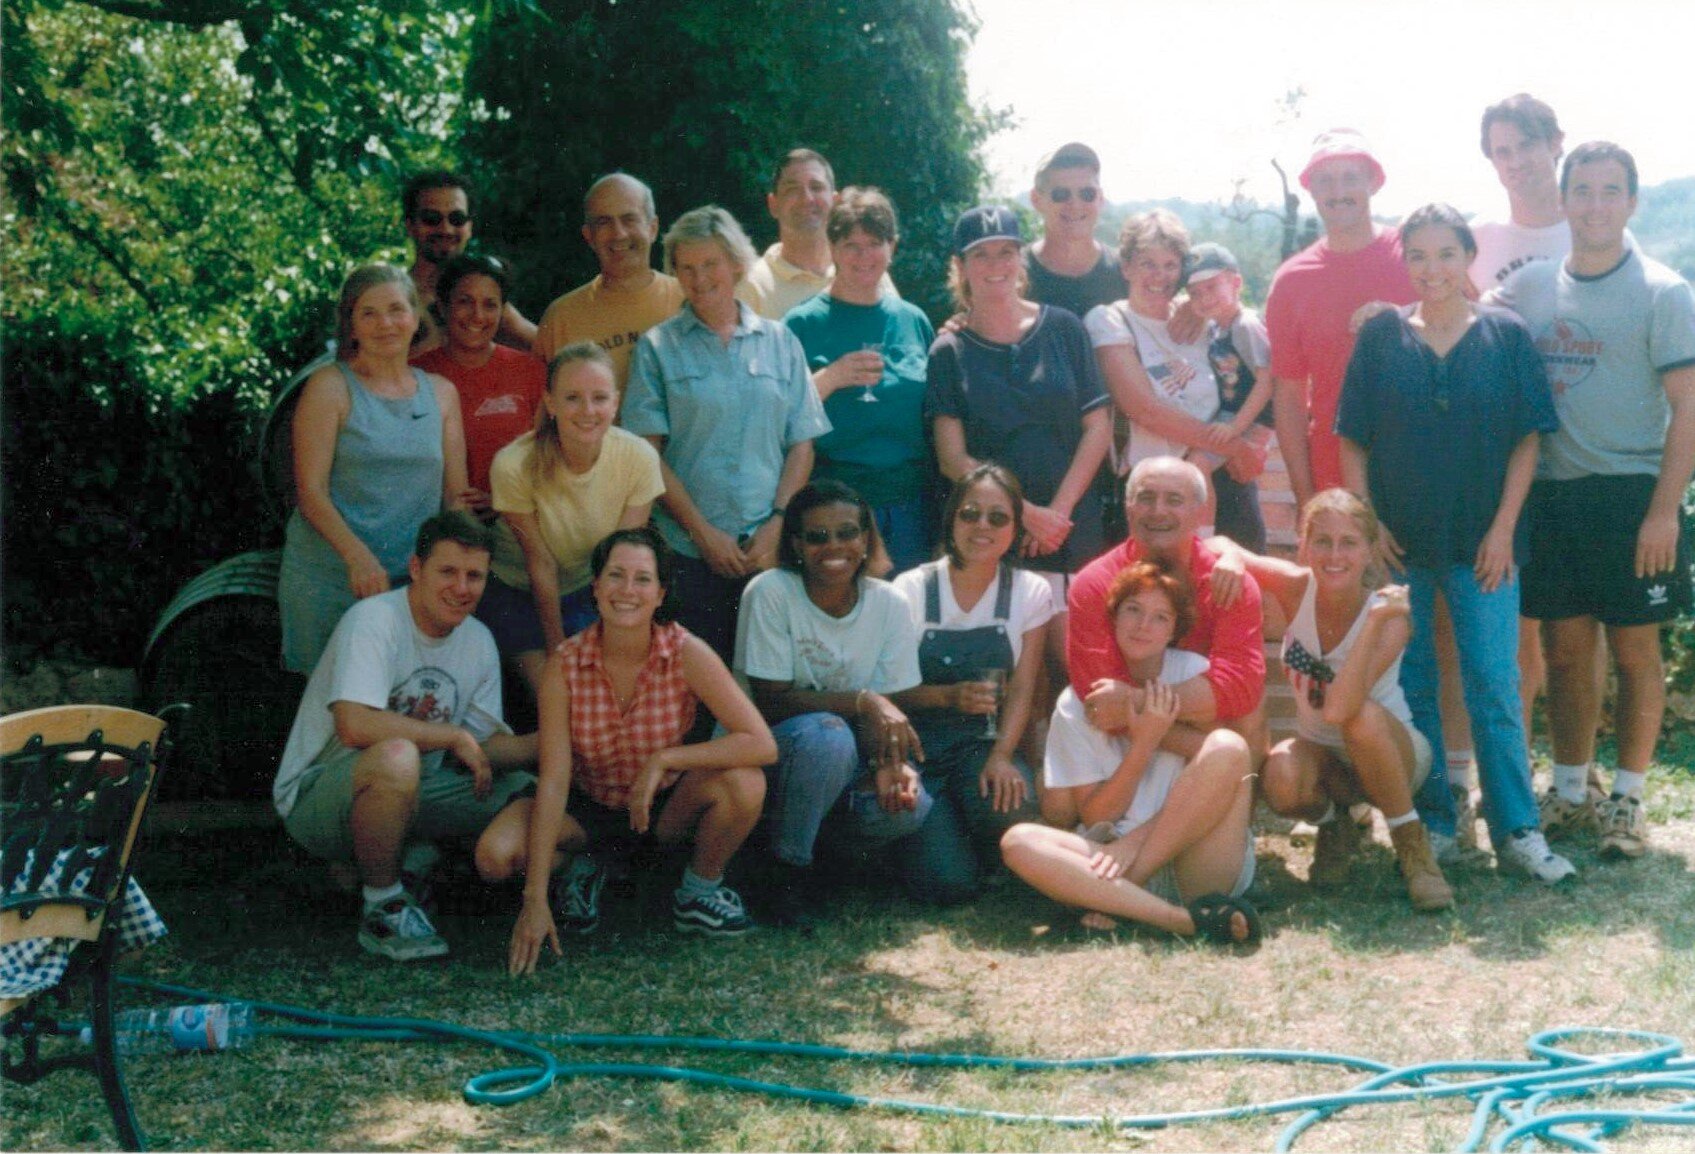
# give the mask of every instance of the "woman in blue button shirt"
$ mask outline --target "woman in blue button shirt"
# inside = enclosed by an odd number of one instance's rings
[[[741,226],[722,207],[706,206],[682,214],[664,237],[665,268],[680,281],[686,303],[677,315],[647,331],[636,345],[623,412],[626,429],[650,439],[661,453],[666,487],[654,520],[679,557],[674,590],[682,623],[728,661],[732,659],[737,613],[743,588],[750,577],[776,564],[782,517],[789,499],[807,483],[814,460],[812,440],[830,430],[797,338],[783,324],[765,319],[735,298],[735,289],[757,257]]]
[[[1402,249],[1418,302],[1375,315],[1362,327],[1345,377],[1336,424],[1347,488],[1370,498],[1380,517],[1379,556],[1393,571],[1404,572],[1412,604],[1412,635],[1403,660],[1401,683],[1416,725],[1435,750],[1444,749],[1437,700],[1437,670],[1432,631],[1436,591],[1442,591],[1452,615],[1467,708],[1471,716],[1487,825],[1499,867],[1552,885],[1575,872],[1569,862],[1549,850],[1540,828],[1519,698],[1517,569],[1525,552],[1520,514],[1534,474],[1541,433],[1555,431],[1557,423],[1544,366],[1523,323],[1506,310],[1479,305],[1465,297],[1476,243],[1462,216],[1450,206],[1433,204],[1414,211],[1399,229]],[[1444,765],[1439,758],[1417,797],[1421,814],[1436,835],[1453,835],[1454,815]]]

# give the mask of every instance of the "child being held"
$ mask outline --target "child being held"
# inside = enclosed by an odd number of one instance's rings
[[[1195,245],[1190,253],[1186,287],[1192,307],[1209,322],[1208,358],[1218,385],[1219,409],[1214,420],[1226,424],[1231,434],[1251,441],[1263,457],[1273,429],[1269,339],[1261,316],[1241,304],[1242,277],[1236,257],[1222,245],[1208,242]],[[1237,481],[1222,467],[1224,458],[1197,451],[1188,456],[1210,475],[1218,499],[1217,531],[1256,552],[1264,548],[1265,530],[1258,503],[1257,485],[1252,481]]]

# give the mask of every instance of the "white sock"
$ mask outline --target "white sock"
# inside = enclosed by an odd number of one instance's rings
[[[1450,786],[1471,789],[1477,787],[1477,773],[1474,758],[1474,751],[1470,749],[1454,749],[1446,751],[1446,771]]]
[[[1337,809],[1334,802],[1328,802],[1325,813],[1313,822],[1314,825],[1324,825],[1337,819]]]
[[[404,894],[403,884],[398,880],[389,886],[385,887],[362,886],[362,890],[366,911],[376,907]]]
[[[1645,783],[1645,773],[1618,769],[1614,771],[1612,795],[1618,797],[1641,799]]]
[[[1418,817],[1416,809],[1412,809],[1397,817],[1385,817],[1385,823],[1387,827],[1391,831],[1401,826],[1417,821]]]
[[[1553,767],[1553,784],[1556,791],[1564,800],[1574,803],[1582,803],[1587,796],[1589,764],[1570,765],[1555,763]]]

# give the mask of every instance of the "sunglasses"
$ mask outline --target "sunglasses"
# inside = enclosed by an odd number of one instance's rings
[[[838,543],[847,543],[857,540],[866,532],[860,525],[843,525],[834,530],[820,529],[805,529],[794,534],[807,545],[816,546],[828,545],[832,540]]]
[[[436,227],[442,224],[444,220],[454,228],[462,227],[470,222],[472,218],[466,211],[454,210],[445,214],[438,210],[432,209],[420,209],[415,213],[415,217],[419,222],[428,227]]]
[[[1072,189],[1062,186],[1047,190],[1046,195],[1054,204],[1065,204],[1071,200],[1073,193]],[[1077,198],[1084,203],[1093,203],[1101,196],[1101,190],[1094,186],[1086,186],[1075,191]]]
[[[1005,510],[997,508],[986,511],[971,505],[964,505],[958,509],[956,515],[959,520],[969,524],[975,524],[985,519],[992,528],[1002,528],[1012,523],[1012,515]]]

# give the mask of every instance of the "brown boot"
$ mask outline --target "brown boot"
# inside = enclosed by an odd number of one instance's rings
[[[1362,832],[1360,827],[1346,811],[1339,811],[1331,820],[1318,825],[1312,862],[1309,871],[1309,883],[1317,889],[1334,889],[1346,883]]]
[[[1450,908],[1454,901],[1453,893],[1433,855],[1425,828],[1421,821],[1415,820],[1391,829],[1391,837],[1412,904],[1420,911],[1435,911]]]

